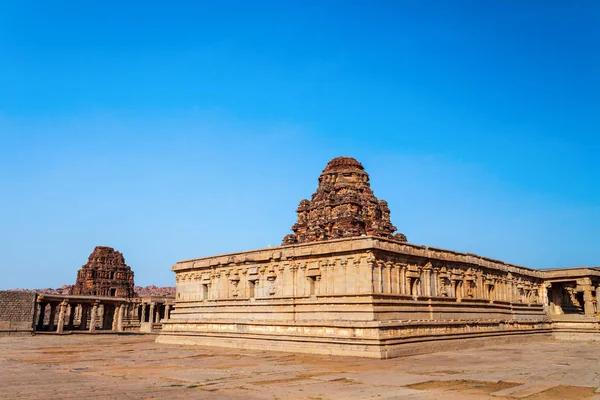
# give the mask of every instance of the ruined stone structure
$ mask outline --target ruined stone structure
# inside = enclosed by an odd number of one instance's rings
[[[162,328],[162,320],[168,318],[173,306],[174,297],[164,296],[148,296],[136,297],[134,290],[133,271],[126,264],[122,254],[109,247],[97,246],[89,257],[88,262],[78,271],[76,284],[72,287],[70,295],[63,294],[10,291],[0,291],[0,335],[31,334],[35,332],[44,332],[65,333],[106,331],[119,332],[156,332]]]
[[[60,333],[108,331],[117,332],[154,332],[162,329],[161,321],[169,316],[172,306],[173,299],[162,297],[127,298],[115,297],[67,295],[47,294],[37,294],[37,307],[34,307],[35,312],[33,320],[33,325],[36,332],[53,332]]]
[[[357,237],[369,235],[406,242],[406,236],[400,233],[394,234],[396,227],[390,222],[390,212],[386,201],[377,199],[370,188],[369,178],[361,163],[351,157],[338,157],[329,162],[320,176],[317,190],[312,196],[310,201],[305,199],[301,200],[297,210],[298,221],[292,228],[294,233],[286,236],[283,240],[283,245],[287,245],[350,237]]]
[[[130,267],[125,264],[125,260],[121,252],[117,251],[110,247],[101,246],[97,246],[88,258],[88,263],[82,266],[78,273],[76,282],[70,294],[77,295],[106,296],[130,298],[134,296],[134,274]]]
[[[596,302],[600,286],[600,270],[582,269],[551,274],[475,255],[406,243],[405,235],[394,233],[387,204],[374,196],[369,186],[369,179],[361,164],[352,158],[340,157],[329,162],[320,177],[318,189],[310,200],[302,200],[298,209],[298,221],[279,247],[180,261],[172,269],[176,275],[176,303],[170,319],[165,321],[158,342],[192,344],[385,358],[446,349],[551,337],[554,321],[566,312],[580,312],[598,320]],[[596,327],[596,335],[600,340],[600,328]]]

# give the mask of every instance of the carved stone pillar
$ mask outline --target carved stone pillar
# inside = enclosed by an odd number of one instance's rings
[[[422,277],[423,285],[423,295],[427,297],[431,297],[432,293],[431,292],[431,270],[430,263],[429,265],[424,267],[422,270],[422,274],[423,278]]]
[[[392,293],[392,263],[388,261],[385,265],[386,274],[385,275],[385,293],[390,294]]]
[[[95,302],[92,307],[91,312],[90,321],[89,332],[94,332],[96,329],[96,324],[98,308],[98,304],[99,303]]]
[[[431,296],[439,296],[439,268],[433,268],[433,272],[432,277],[433,275],[432,282],[432,291]]]
[[[595,315],[595,311],[593,301],[593,297],[591,281],[588,277],[583,279],[584,301],[584,311],[585,315],[591,316]]]
[[[50,303],[50,316],[48,328],[49,331],[54,331],[55,328],[54,325],[56,315],[56,311],[57,305],[54,303]]]
[[[393,277],[392,279],[393,293],[396,294],[401,294],[401,266],[398,264],[394,264],[392,268],[392,273]]]
[[[407,288],[407,284],[406,271],[407,267],[406,265],[402,265],[401,270],[400,282],[401,294],[405,295],[409,294]],[[409,286],[408,286],[409,289],[411,287]]]
[[[113,314],[111,330],[113,331],[117,331],[118,320],[121,308],[121,306],[119,305],[115,305],[114,307]]]
[[[84,330],[86,329],[87,321],[89,310],[89,305],[87,304],[81,304],[81,315],[79,327],[78,329],[80,330]]]
[[[327,264],[328,274],[328,284],[329,288],[328,292],[332,294],[336,293],[335,292],[335,279],[336,273],[335,266],[336,264],[334,260],[329,260]]]
[[[123,319],[125,307],[125,305],[121,304],[116,309],[117,316],[116,331],[118,332],[122,332],[123,330]]]
[[[75,314],[77,306],[76,304],[69,304],[69,321],[68,326],[67,324],[68,329],[73,329],[74,327]]]
[[[154,317],[155,304],[156,303],[152,302],[150,304],[149,318],[149,322],[152,324],[153,324],[155,320],[154,319],[155,315]]]
[[[48,304],[44,302],[40,302],[40,310],[37,327],[36,326],[36,330],[40,331],[43,330],[44,326],[45,310],[47,305]]]
[[[59,304],[59,314],[57,328],[57,333],[63,333],[65,322],[65,315],[66,311],[67,303],[68,302],[64,301]]]

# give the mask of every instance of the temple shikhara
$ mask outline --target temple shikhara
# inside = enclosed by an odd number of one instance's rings
[[[76,282],[72,289],[71,294],[76,295],[92,295],[130,298],[134,296],[134,274],[130,267],[125,264],[125,260],[121,252],[117,251],[110,247],[102,246],[97,246],[90,255],[87,262],[78,272]]]
[[[159,343],[191,344],[384,358],[455,348],[553,337],[559,339],[600,338],[597,300],[600,295],[600,270],[586,267],[549,270],[535,270],[472,254],[408,243],[406,235],[396,232],[387,203],[376,198],[370,187],[368,174],[356,159],[339,156],[328,163],[319,178],[317,190],[309,200],[302,200],[297,209],[298,219],[290,234],[283,238],[282,246],[180,261],[173,266],[177,290],[174,309],[157,339]]]
[[[386,201],[377,199],[370,188],[369,177],[361,163],[351,157],[338,157],[329,162],[319,178],[319,186],[310,201],[305,199],[301,201],[297,209],[298,221],[292,228],[294,234],[287,235],[283,241],[282,245],[288,245],[349,237],[364,236],[369,235],[406,242],[406,236],[400,233],[394,234],[396,227],[390,222],[390,212]]]

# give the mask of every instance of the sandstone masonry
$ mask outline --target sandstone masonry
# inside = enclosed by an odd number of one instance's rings
[[[36,293],[32,293],[9,291],[0,291],[0,336],[7,335],[24,335],[33,333],[35,325],[34,323],[36,310]]]
[[[102,246],[97,246],[90,255],[86,264],[82,266],[78,273],[76,282],[72,289],[71,294],[76,295],[109,296],[130,298],[134,296],[134,274],[130,267],[125,264],[125,260],[121,252],[117,251],[110,247]]]

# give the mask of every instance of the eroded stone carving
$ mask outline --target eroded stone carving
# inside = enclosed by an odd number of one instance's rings
[[[370,188],[369,177],[361,163],[350,157],[337,157],[330,161],[325,168],[319,178],[319,185],[311,200],[301,200],[297,209],[298,219],[291,229],[295,232],[284,237],[282,245],[286,245],[365,235],[371,235],[406,242],[406,236],[401,233],[394,234],[396,227],[390,222],[390,211],[386,201],[377,199]]]

